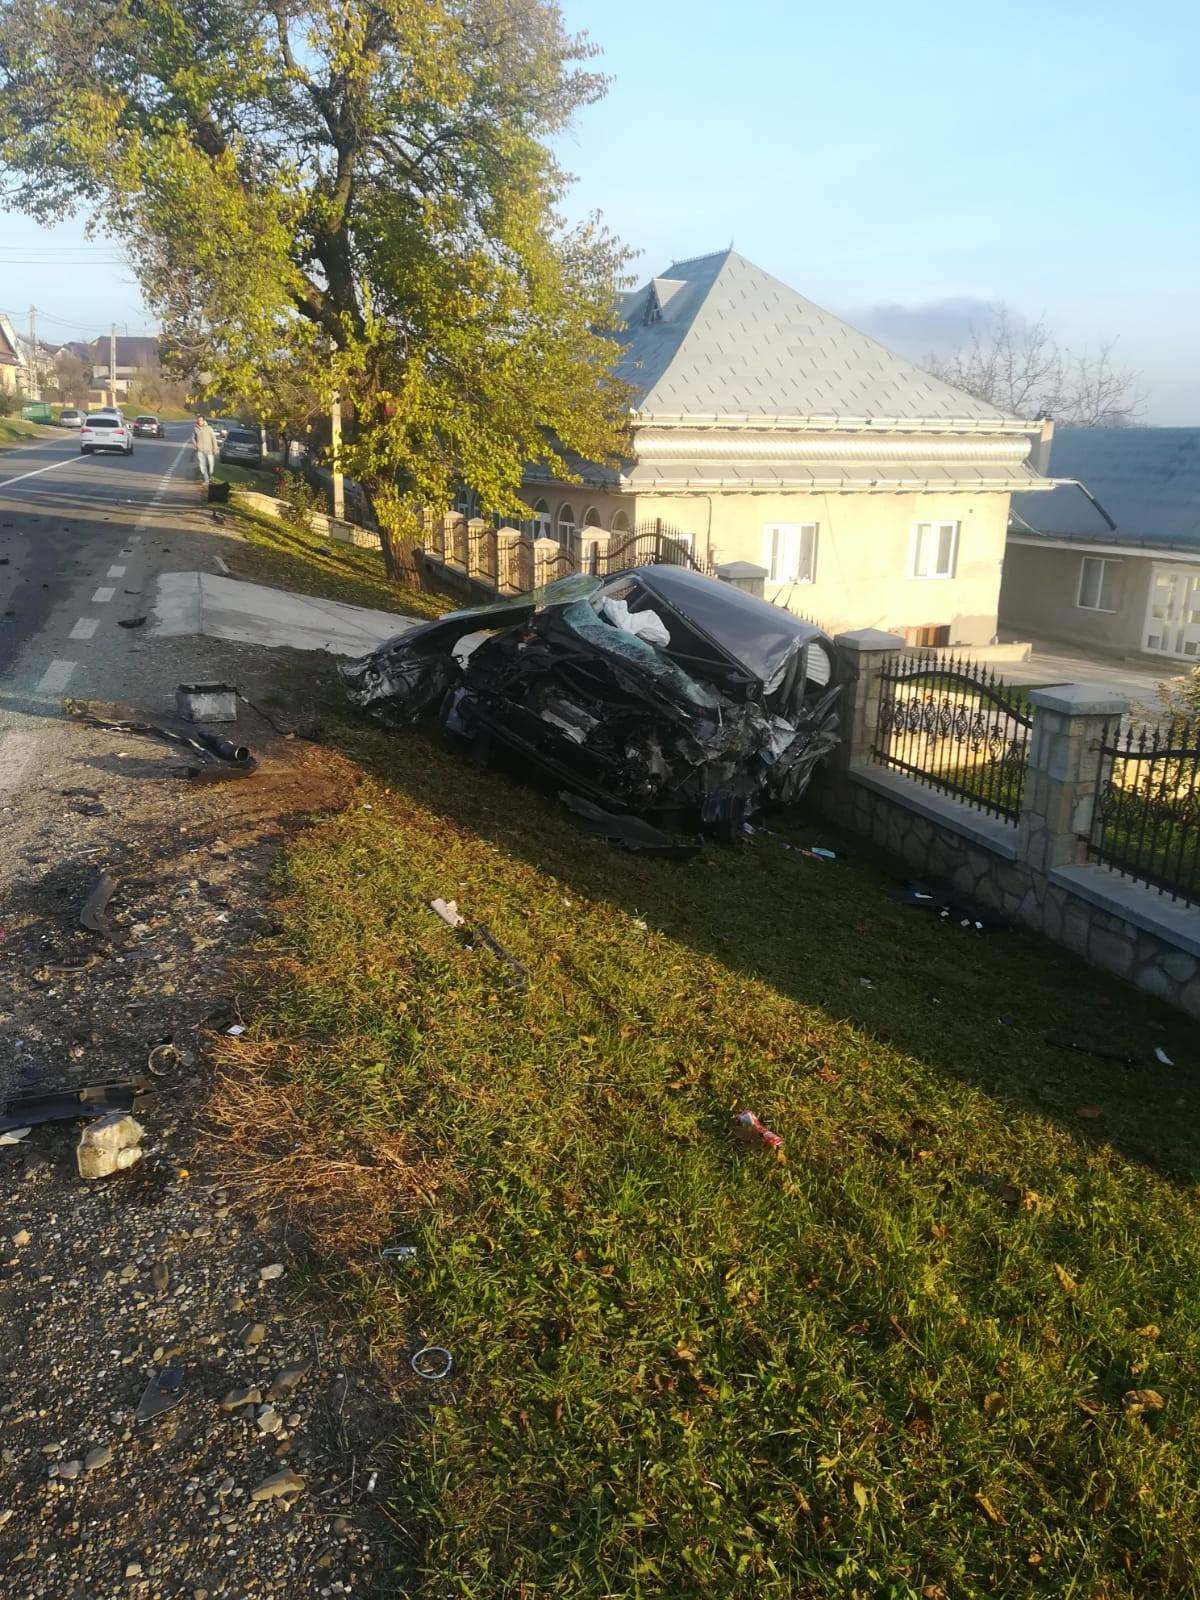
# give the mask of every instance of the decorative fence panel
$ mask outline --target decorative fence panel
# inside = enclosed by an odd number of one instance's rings
[[[982,665],[929,653],[889,655],[879,673],[880,691],[878,718],[871,753],[874,760],[1015,824],[1019,818],[1032,720],[1023,696]]]
[[[1122,723],[1105,724],[1087,847],[1089,856],[1188,905],[1200,905],[1200,720],[1174,719],[1134,729]]]

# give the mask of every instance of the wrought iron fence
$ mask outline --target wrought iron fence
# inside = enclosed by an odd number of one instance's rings
[[[953,795],[978,808],[1015,823],[1020,811],[1031,717],[1026,713],[1024,696],[981,664],[921,652],[887,657],[880,675],[881,697],[872,754],[875,761]]]
[[[1135,728],[1119,722],[1104,725],[1091,823],[1087,838],[1088,856],[1189,905],[1200,905],[1200,719],[1176,718]]]

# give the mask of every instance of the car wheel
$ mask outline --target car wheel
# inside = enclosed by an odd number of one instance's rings
[[[134,452],[134,448],[132,444],[131,444],[125,448],[124,453],[127,456],[132,456]]]
[[[85,455],[91,453],[91,449],[89,446],[81,445],[80,450],[81,455]]]

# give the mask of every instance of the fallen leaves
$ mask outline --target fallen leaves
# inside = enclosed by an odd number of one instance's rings
[[[990,1419],[1000,1414],[1005,1406],[1004,1396],[999,1391],[992,1391],[985,1395],[982,1402],[982,1408],[984,1415]]]
[[[1095,1120],[1101,1117],[1102,1112],[1100,1107],[1089,1105],[1077,1108],[1076,1115],[1085,1120]]]
[[[1161,1411],[1165,1405],[1164,1397],[1155,1389],[1130,1389],[1122,1396],[1122,1404],[1127,1415],[1134,1416],[1150,1411]]]
[[[1065,1293],[1072,1296],[1077,1292],[1078,1286],[1077,1282],[1071,1274],[1060,1263],[1054,1262],[1052,1266],[1059,1283]]]
[[[996,1526],[1007,1526],[1006,1519],[984,1493],[977,1493],[974,1497],[975,1504],[990,1523]]]

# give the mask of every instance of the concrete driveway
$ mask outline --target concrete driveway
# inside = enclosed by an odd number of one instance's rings
[[[1164,659],[1160,667],[1090,655],[1066,645],[1036,641],[1030,659],[1022,663],[1005,663],[997,668],[997,675],[1010,683],[1033,686],[1064,683],[1083,683],[1099,685],[1129,698],[1132,710],[1145,709],[1152,715],[1161,713],[1163,706],[1158,686],[1162,680],[1179,675],[1186,670],[1183,664]]]

